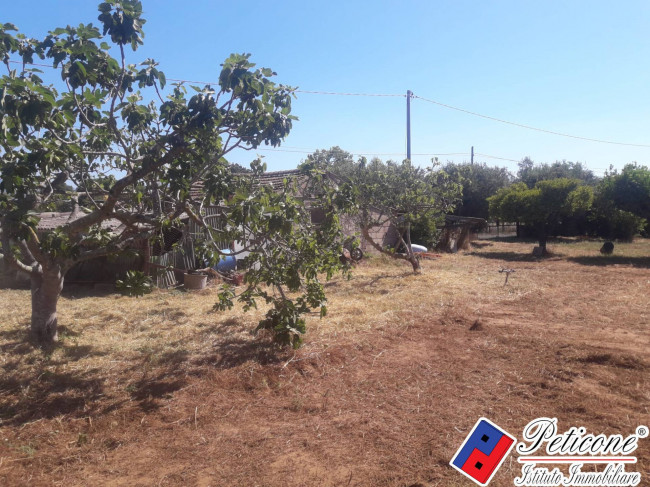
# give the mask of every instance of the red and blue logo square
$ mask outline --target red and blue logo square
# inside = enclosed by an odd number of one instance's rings
[[[449,464],[481,486],[486,486],[492,478],[507,456],[515,443],[516,439],[486,418],[480,418]]]

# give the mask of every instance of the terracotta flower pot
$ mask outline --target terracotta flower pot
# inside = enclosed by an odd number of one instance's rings
[[[207,283],[207,274],[196,274],[184,273],[184,285],[186,289],[199,290],[205,288]]]

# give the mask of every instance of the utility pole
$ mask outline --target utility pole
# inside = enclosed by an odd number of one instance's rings
[[[411,139],[410,118],[410,101],[413,94],[410,90],[407,90],[407,158],[410,162],[411,158]]]
[[[473,166],[474,160],[474,146],[472,146],[471,149],[471,163]]]

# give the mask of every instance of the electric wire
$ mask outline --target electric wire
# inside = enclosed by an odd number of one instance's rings
[[[298,93],[311,94],[327,95],[342,96],[350,96],[373,97],[401,97],[405,98],[407,96],[404,94],[390,94],[368,93],[354,93],[334,92],[316,91],[296,89],[294,91]]]
[[[519,160],[518,160],[507,158],[496,156],[475,152],[475,156],[480,156],[489,158],[494,159],[507,161],[519,163],[521,161]]]
[[[531,130],[554,135],[593,142],[617,145],[622,146],[639,147],[650,148],[650,144],[640,144],[620,142],[586,137],[573,135],[535,127],[490,116],[468,110],[443,103],[416,95],[411,95],[415,98],[450,109],[497,122]]]
[[[644,144],[621,142],[581,136],[540,128],[487,115],[451,105],[411,93],[412,98],[417,99],[449,109],[496,122],[543,133],[580,140],[613,145],[633,147],[650,148],[650,144]],[[373,97],[405,97],[408,95],[402,94],[338,92],[308,90],[295,89],[293,91],[297,93],[340,96]],[[182,83],[193,83],[205,85],[212,85],[219,83],[213,82],[181,79],[177,78],[167,78],[167,80]],[[51,68],[54,66],[40,63],[23,63],[30,65]],[[21,61],[9,61],[10,63],[23,64]]]
[[[307,149],[284,146],[284,148],[265,148],[259,147],[255,150],[261,151],[276,152],[301,153],[310,154],[323,149],[315,149],[311,150]],[[398,153],[395,152],[391,153],[383,153],[364,151],[345,151],[354,155],[386,156],[403,156],[404,152]],[[461,155],[468,156],[469,152],[456,152],[454,153],[413,153],[414,156],[450,156]]]

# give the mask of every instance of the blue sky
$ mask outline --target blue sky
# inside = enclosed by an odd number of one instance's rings
[[[419,96],[483,114],[540,128],[596,139],[650,145],[650,68],[649,3],[645,1],[612,2],[598,1],[385,1],[363,2],[272,1],[144,0],[146,45],[128,57],[131,63],[153,56],[169,78],[210,81],[218,79],[219,65],[231,52],[249,52],[259,66],[271,67],[278,73],[277,81],[307,90],[355,93],[405,94],[408,88]],[[650,165],[650,147],[628,147],[560,137],[494,122],[415,99],[412,103],[412,153],[417,154],[463,154],[439,156],[440,160],[467,161],[471,145],[475,152],[517,161],[529,155],[535,162],[580,161],[599,174],[612,163],[616,168],[633,161]],[[279,151],[260,150],[270,170],[293,168],[312,150],[338,145],[349,152],[391,154],[381,158],[403,159],[405,152],[405,97],[330,96],[299,93],[292,110],[300,119]],[[40,37],[56,26],[97,21],[97,2],[86,0],[45,0],[14,2],[4,0],[0,22],[13,22],[28,36]],[[478,156],[474,159],[516,170],[516,162]],[[234,162],[249,163],[252,153],[235,154]],[[433,155],[413,155],[414,162],[427,165]]]

